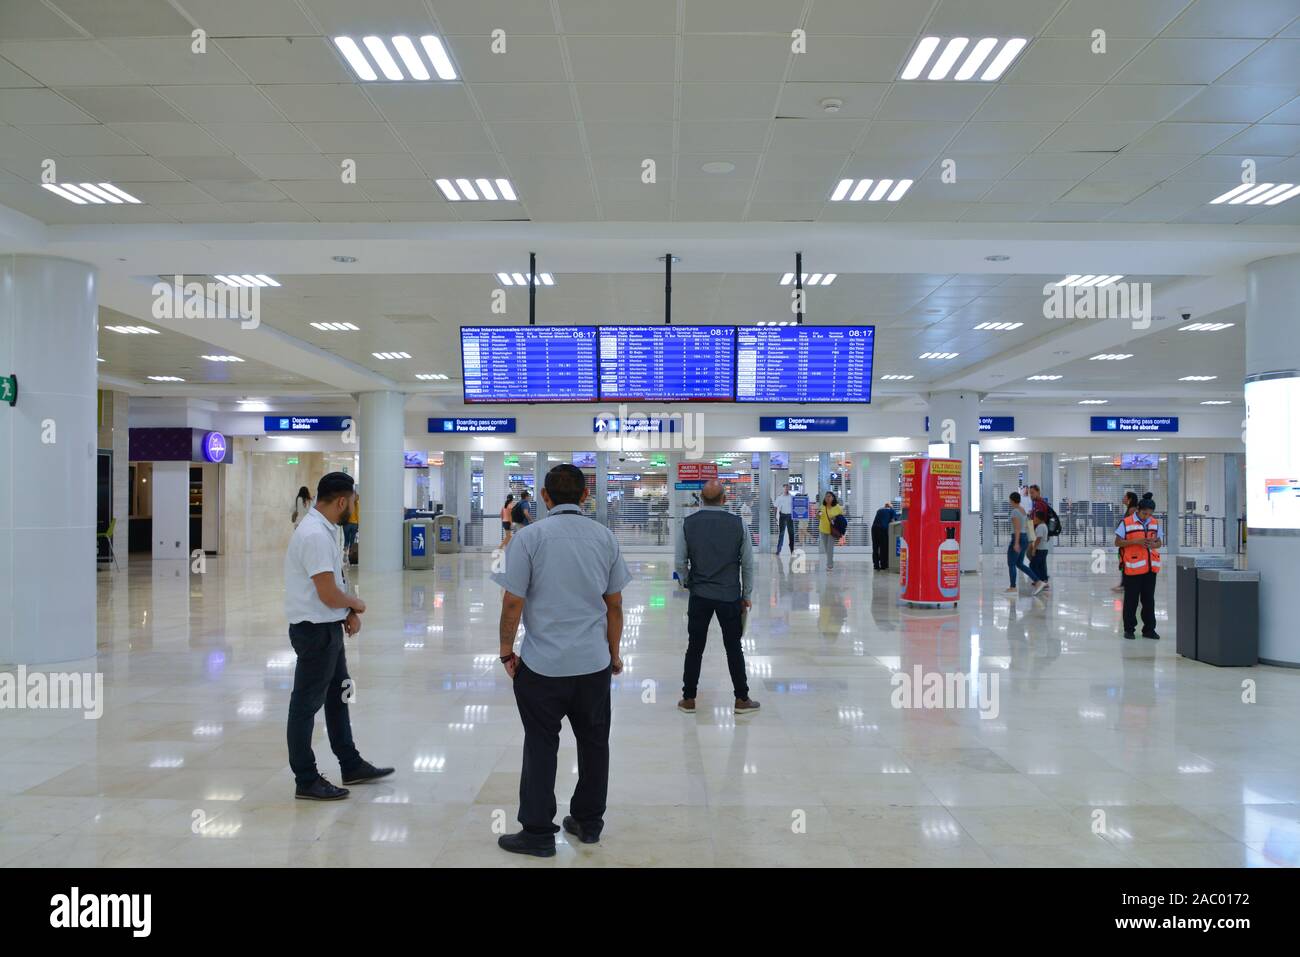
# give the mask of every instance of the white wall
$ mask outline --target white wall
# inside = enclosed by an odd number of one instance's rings
[[[152,533],[152,556],[154,560],[169,559],[187,560],[189,555],[189,462],[158,461],[153,463],[151,489]]]

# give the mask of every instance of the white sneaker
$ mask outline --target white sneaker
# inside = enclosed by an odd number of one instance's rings
[[[1040,581],[1035,584],[1033,594],[1037,595],[1043,591],[1046,587],[1046,583]]]

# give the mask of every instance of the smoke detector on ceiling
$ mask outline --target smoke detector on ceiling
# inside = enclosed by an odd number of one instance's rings
[[[822,99],[819,104],[823,111],[827,113],[836,113],[840,111],[843,106],[843,100],[839,98],[828,98]]]

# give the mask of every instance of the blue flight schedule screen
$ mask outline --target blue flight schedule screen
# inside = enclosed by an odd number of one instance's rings
[[[597,332],[595,327],[559,326],[528,326],[524,327],[461,327],[461,341],[465,403],[587,402],[596,400],[598,379]]]
[[[600,398],[608,400],[652,401],[729,401],[733,399],[735,326],[666,326],[600,326]]]
[[[797,403],[870,403],[875,330],[873,326],[798,326],[738,327],[736,355],[736,402]]]

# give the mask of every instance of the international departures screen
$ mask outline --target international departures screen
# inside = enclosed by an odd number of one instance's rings
[[[598,386],[597,329],[593,327],[563,326],[527,326],[523,327],[461,327],[464,398],[466,403],[554,402],[587,402],[596,400]]]
[[[599,326],[600,398],[610,400],[647,401],[733,401],[735,326],[657,326],[637,325],[633,326]]]
[[[796,326],[738,327],[736,355],[736,401],[772,403],[870,403],[875,330],[873,326]]]

